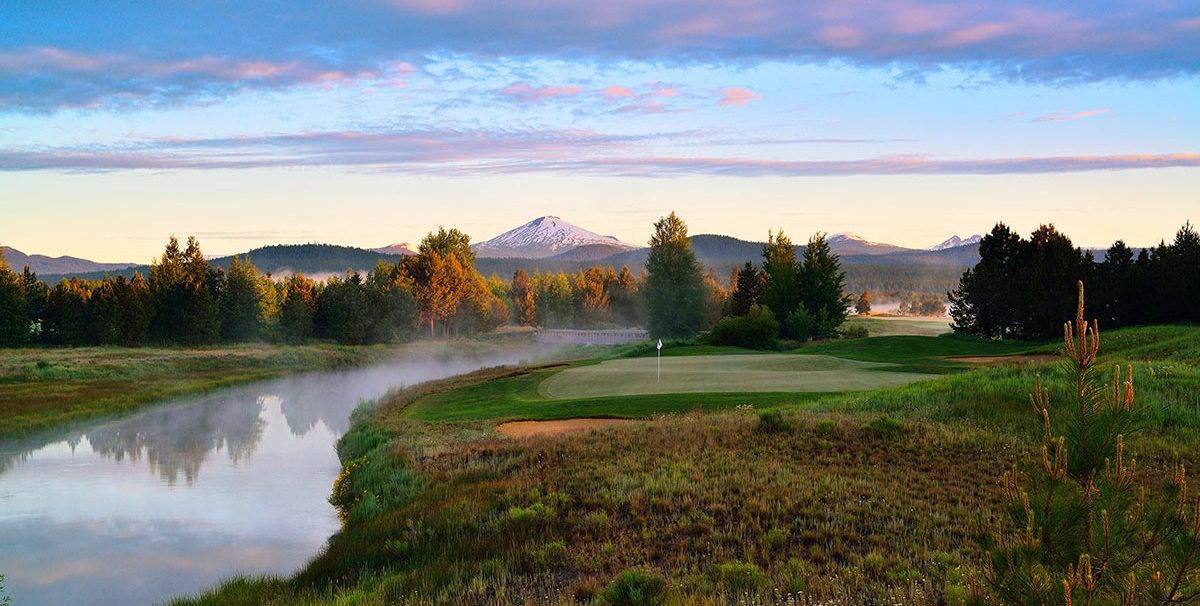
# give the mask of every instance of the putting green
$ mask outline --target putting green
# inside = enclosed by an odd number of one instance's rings
[[[937,376],[926,374],[876,371],[892,364],[857,361],[820,355],[762,354],[739,355],[663,357],[660,381],[654,357],[605,361],[599,364],[567,369],[544,380],[538,387],[540,395],[555,399],[674,393],[752,392],[835,392],[868,390],[898,386]]]

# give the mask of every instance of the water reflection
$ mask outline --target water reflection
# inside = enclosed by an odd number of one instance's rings
[[[333,443],[348,427],[350,413],[361,400],[377,398],[390,387],[458,374],[475,368],[520,361],[525,352],[514,351],[482,357],[428,356],[365,369],[291,377],[218,392],[144,410],[133,415],[79,427],[50,436],[0,444],[0,573],[15,604],[85,603],[153,603],[179,593],[196,592],[234,573],[290,573],[312,557],[339,524],[326,498],[339,469]]]

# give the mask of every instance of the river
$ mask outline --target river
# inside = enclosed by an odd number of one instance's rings
[[[446,377],[483,367],[515,363],[527,357],[527,352],[515,351],[470,356],[425,348],[394,362],[353,370],[299,375],[216,391],[149,407],[131,415],[99,420],[35,439],[0,442],[0,574],[14,606],[50,604],[152,604],[204,590],[233,575],[289,575],[316,555],[339,526],[334,510],[326,500],[340,467],[333,447],[348,427],[350,413],[360,401],[378,398],[391,387]]]

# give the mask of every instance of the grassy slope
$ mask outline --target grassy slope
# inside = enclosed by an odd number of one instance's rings
[[[327,345],[281,346],[252,344],[199,349],[165,348],[130,349],[113,347],[0,349],[0,437],[15,435],[100,415],[125,412],[148,403],[182,395],[291,373],[360,364],[383,359],[391,350],[384,347],[344,347]]]
[[[500,439],[488,430],[497,418],[554,416],[553,406],[522,401],[553,368],[529,372],[493,371],[398,393],[356,424],[339,451],[345,461],[360,460],[363,471],[350,474],[367,503],[321,555],[294,579],[236,580],[193,603],[456,604],[587,603],[621,570],[643,568],[670,578],[668,604],[720,604],[749,594],[751,603],[786,603],[789,593],[831,604],[945,604],[962,595],[966,568],[977,554],[973,537],[997,503],[997,475],[1011,462],[1028,459],[1033,429],[1025,398],[1036,370],[1055,382],[1054,365],[976,367],[968,371],[937,362],[937,355],[996,355],[981,344],[948,340],[872,339],[809,346],[806,351],[864,359],[893,358],[941,369],[946,377],[895,389],[819,396],[753,395],[742,399],[784,411],[785,426],[773,431],[745,410],[666,417],[648,425],[573,436],[514,441]],[[1132,360],[1140,397],[1153,408],[1154,427],[1131,445],[1148,467],[1163,465],[1174,455],[1193,465],[1200,456],[1200,327],[1154,327],[1106,333],[1102,349],[1108,361]],[[633,416],[695,408],[717,398],[600,399],[591,412]]]

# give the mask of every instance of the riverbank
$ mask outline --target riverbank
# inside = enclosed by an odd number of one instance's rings
[[[432,341],[405,345],[345,346],[318,344],[295,346],[259,344],[248,344],[203,348],[129,348],[109,347],[0,349],[0,438],[13,437],[103,415],[125,413],[151,403],[235,385],[297,373],[354,367],[385,361],[406,352],[435,346]]]

